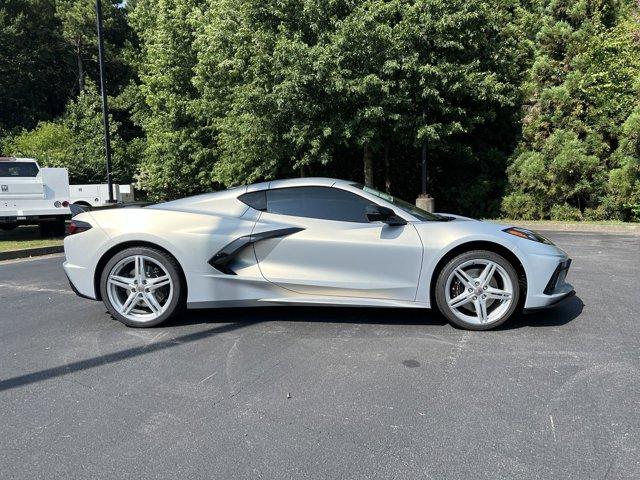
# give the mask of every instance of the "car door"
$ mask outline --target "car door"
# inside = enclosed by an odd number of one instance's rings
[[[256,241],[254,247],[260,270],[266,279],[282,287],[303,294],[312,295],[362,297],[414,301],[421,268],[423,248],[415,227],[411,224],[392,226],[379,222],[369,222],[364,211],[371,201],[353,193],[333,187],[308,186],[266,190],[266,204],[254,230],[254,236],[263,232],[278,230],[283,232],[283,236]]]

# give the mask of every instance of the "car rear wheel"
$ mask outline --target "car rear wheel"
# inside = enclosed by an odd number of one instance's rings
[[[484,250],[477,250],[460,254],[448,262],[439,274],[435,289],[436,302],[439,310],[451,323],[463,328],[473,330],[487,330],[497,327],[511,318],[520,311],[520,286],[517,273],[511,263],[499,254]]]
[[[183,307],[185,291],[178,263],[174,258],[162,251],[146,247],[134,247],[119,252],[108,261],[103,270],[100,280],[100,292],[105,305],[113,317],[126,325],[133,327],[150,327],[158,325],[175,315]]]

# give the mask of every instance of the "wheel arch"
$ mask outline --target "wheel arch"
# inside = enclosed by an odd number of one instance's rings
[[[148,241],[133,240],[116,244],[103,253],[96,265],[93,282],[94,289],[97,300],[102,300],[100,290],[99,282],[104,268],[109,260],[118,253],[126,249],[136,247],[146,247],[158,250],[170,256],[176,261],[183,286],[185,290],[185,299],[188,292],[188,286],[185,274],[181,265],[175,255],[165,248],[155,243]]]
[[[520,301],[523,306],[527,295],[527,278],[525,269],[519,258],[510,250],[506,247],[497,243],[485,240],[477,240],[463,243],[455,246],[449,250],[440,258],[432,272],[429,285],[429,299],[430,305],[435,306],[435,288],[438,276],[447,263],[453,258],[460,254],[470,251],[477,250],[485,250],[493,252],[502,256],[512,264],[518,275],[519,283],[521,290]]]

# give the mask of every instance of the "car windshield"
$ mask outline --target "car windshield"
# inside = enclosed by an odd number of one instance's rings
[[[403,200],[388,194],[360,184],[352,184],[356,187],[366,192],[382,199],[390,203],[422,221],[448,221],[446,217],[436,214],[428,212],[409,203]]]
[[[28,162],[2,161],[0,164],[0,177],[36,177],[39,171],[38,166],[32,162]]]

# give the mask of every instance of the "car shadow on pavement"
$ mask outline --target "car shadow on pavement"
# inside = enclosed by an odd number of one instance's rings
[[[178,332],[179,327],[202,324],[211,325],[206,328],[170,338],[58,366],[0,380],[0,392],[7,390],[89,369],[119,362],[131,358],[197,341],[264,322],[281,321],[312,322],[346,324],[399,325],[436,325],[441,326],[448,323],[434,310],[390,308],[322,307],[287,307],[265,307],[199,310],[185,312],[173,320],[162,325],[163,329],[174,329]],[[523,315],[498,329],[505,330],[530,326],[560,326],[568,323],[579,316],[585,304],[577,297],[573,297],[555,308]]]
[[[584,307],[583,301],[578,296],[574,296],[557,305],[547,308],[525,312],[518,317],[497,328],[500,330],[506,330],[525,327],[551,327],[564,325],[574,320],[581,314]]]
[[[280,321],[303,322],[316,322],[346,324],[401,325],[445,325],[447,321],[436,312],[431,310],[407,308],[349,307],[323,306],[319,307],[305,306],[271,306],[267,307],[244,307],[190,310],[162,325],[164,327],[176,327],[206,323],[221,322],[235,322],[239,323],[257,321],[263,322]]]
[[[195,310],[189,310],[164,324],[163,328],[219,322],[234,322],[232,323],[281,321],[349,324],[396,325],[427,325],[444,326],[448,322],[436,310],[405,308],[350,307],[323,306],[319,307],[305,306],[270,306],[268,307],[242,307]],[[575,296],[554,307],[527,312],[522,314],[496,329],[505,330],[526,327],[549,327],[565,325],[581,315],[584,304],[579,297]]]
[[[131,358],[175,347],[225,333],[261,322],[248,320],[243,322],[230,323],[226,322],[219,322],[206,329],[177,336],[168,339],[145,344],[97,356],[34,372],[0,380],[0,392],[14,388],[70,374],[76,372],[115,363]]]

